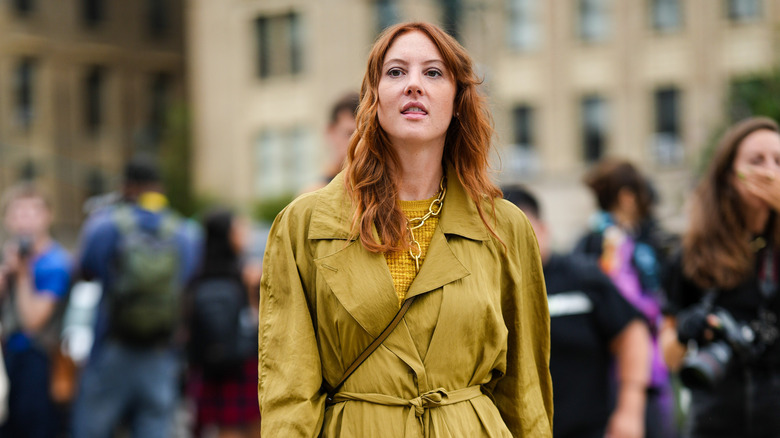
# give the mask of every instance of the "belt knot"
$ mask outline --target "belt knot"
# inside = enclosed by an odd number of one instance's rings
[[[448,396],[446,390],[442,388],[438,388],[421,394],[419,397],[409,400],[410,405],[414,408],[415,415],[419,418],[424,414],[425,409],[437,407],[441,406],[443,402],[446,402]]]

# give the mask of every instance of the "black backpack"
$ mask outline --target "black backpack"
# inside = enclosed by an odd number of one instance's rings
[[[174,331],[180,319],[180,287],[178,279],[180,268],[180,258],[179,247],[176,240],[176,232],[181,222],[178,216],[171,212],[164,212],[156,229],[151,230],[143,228],[138,222],[132,207],[122,206],[115,209],[114,218],[119,234],[119,239],[114,267],[116,278],[110,292],[110,326],[113,335],[126,343],[143,347],[167,341]]]
[[[257,316],[249,304],[246,290],[242,282],[237,277],[226,276],[222,277],[204,277],[193,283],[190,294],[190,329],[189,354],[191,362],[198,366],[208,375],[222,375],[234,373],[246,359],[257,355]]]

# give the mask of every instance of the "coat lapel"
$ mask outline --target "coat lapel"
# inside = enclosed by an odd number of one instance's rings
[[[373,337],[377,337],[399,309],[398,300],[386,262],[382,254],[371,253],[367,251],[356,241],[351,241],[347,247],[331,255],[314,260],[318,270],[318,274],[324,277],[329,287],[350,315]]]
[[[406,296],[408,298],[440,288],[447,284],[465,277],[470,274],[468,270],[455,255],[448,244],[446,235],[456,235],[470,239],[480,241],[489,239],[486,229],[473,202],[466,193],[451,166],[447,172],[447,194],[444,199],[439,225],[433,235],[424,261],[418,274],[410,286]]]
[[[444,234],[438,226],[432,237],[427,254],[418,274],[413,281],[408,290],[406,295],[406,299],[435,290],[447,284],[465,277],[470,274],[461,262],[454,254],[448,244]]]
[[[373,337],[377,337],[391,320],[399,308],[396,292],[384,255],[367,252],[356,239],[349,242],[352,207],[344,188],[343,175],[339,174],[328,186],[319,191],[319,198],[311,219],[308,238],[314,240],[340,240],[344,242],[334,253],[315,259],[318,273],[323,277],[335,296],[360,326]],[[425,260],[406,294],[406,299],[435,290],[471,274],[454,254],[447,241],[449,235],[456,235],[472,240],[481,241],[490,239],[473,202],[467,195],[452,169],[448,168],[447,194],[443,205],[441,218],[432,238]],[[382,344],[411,367],[419,375],[424,375],[424,367],[407,325],[402,322]]]

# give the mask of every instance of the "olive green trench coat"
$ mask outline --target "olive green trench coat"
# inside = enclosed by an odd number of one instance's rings
[[[261,289],[259,332],[259,395],[263,437],[550,437],[552,433],[552,387],[549,371],[549,319],[542,271],[535,234],[523,213],[505,200],[496,200],[495,230],[507,247],[490,234],[456,177],[449,177],[441,215],[425,260],[405,297],[419,296],[395,330],[343,385],[334,405],[326,405],[323,381],[335,386],[348,366],[388,324],[400,307],[384,255],[367,252],[358,241],[349,241],[351,210],[341,175],[320,191],[301,196],[280,213],[271,229],[267,245]]]

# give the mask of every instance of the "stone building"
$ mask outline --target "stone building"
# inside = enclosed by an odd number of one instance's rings
[[[7,0],[0,2],[0,187],[4,188],[21,178],[35,177],[49,194],[54,204],[57,235],[67,241],[72,240],[83,218],[82,205],[87,197],[116,187],[122,165],[129,156],[142,149],[153,151],[158,143],[168,106],[184,97],[183,20],[183,0]]]
[[[317,177],[325,150],[322,139],[330,103],[346,91],[359,87],[370,45],[382,28],[397,21],[424,20],[440,23],[469,49],[484,80],[496,123],[500,183],[524,182],[539,192],[560,242],[568,242],[580,232],[594,203],[579,181],[587,166],[605,155],[630,158],[653,177],[662,200],[659,215],[673,228],[680,229],[684,200],[691,187],[691,170],[713,129],[722,124],[727,85],[746,74],[771,68],[779,59],[780,0],[380,0],[189,0],[188,55],[189,86],[194,110],[196,187],[200,192],[225,195],[238,203],[295,192]]]

